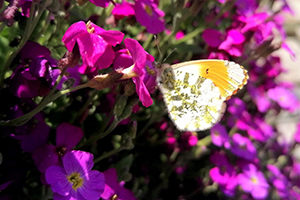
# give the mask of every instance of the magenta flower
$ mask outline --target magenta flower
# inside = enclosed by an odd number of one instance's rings
[[[224,154],[214,153],[210,158],[211,160],[216,166],[209,171],[209,174],[212,180],[220,185],[220,189],[227,195],[231,197],[234,192],[238,182],[237,181],[237,175],[234,169],[234,168],[229,162],[227,158]]]
[[[16,96],[20,98],[32,98],[38,96],[43,96],[47,95],[52,88],[56,80],[55,74],[59,74],[61,70],[57,69],[53,69],[53,67],[56,67],[56,61],[50,57],[51,52],[47,48],[42,46],[37,43],[28,41],[24,46],[20,52],[20,57],[23,63],[17,67],[14,71],[10,79],[9,86],[11,92]]]
[[[82,138],[84,134],[81,128],[72,125],[67,123],[62,123],[57,127],[56,132],[56,146],[50,144],[46,144],[41,146],[34,151],[32,155],[36,165],[40,172],[45,173],[46,169],[51,166],[56,165],[61,165],[61,163],[60,158],[64,156],[64,155],[72,150]]]
[[[111,168],[102,173],[105,175],[105,186],[104,191],[101,195],[101,198],[104,200],[112,200],[110,199],[119,200],[136,200],[136,199],[133,193],[129,190],[125,188],[124,187],[125,182],[124,181],[118,182],[117,172],[116,169],[112,168]]]
[[[268,192],[269,186],[262,172],[257,170],[256,166],[252,164],[248,164],[243,167],[243,173],[239,174],[238,177],[239,184],[245,192],[250,193],[251,193],[252,197],[256,199],[263,199],[267,197],[268,196]]]
[[[187,132],[189,131],[181,133],[180,141],[179,143],[179,147],[181,151],[186,150],[184,151],[189,150],[192,148],[192,147],[197,145],[198,140],[197,133],[195,132]]]
[[[256,85],[251,82],[249,82],[247,86],[249,93],[256,104],[258,110],[263,113],[267,112],[271,106],[271,103],[268,97],[267,96],[266,92],[263,87],[254,87],[254,85]]]
[[[300,143],[300,123],[298,123],[296,131],[294,135],[294,138],[296,142]]]
[[[164,17],[164,12],[159,9],[157,3],[159,1],[151,0],[136,0],[134,8],[135,12],[135,16],[138,22],[143,26],[145,26],[148,32],[153,34],[157,34],[165,30],[164,20],[160,18]]]
[[[110,4],[108,3],[113,2],[113,0],[89,0],[89,1],[99,7],[103,7],[105,8]]]
[[[255,30],[259,29],[259,26],[264,23],[267,18],[268,16],[269,18],[269,14],[265,13],[256,13],[250,16],[239,16],[239,20],[245,23],[245,25],[242,29],[241,32],[244,33],[250,30],[253,31],[257,31]]]
[[[125,45],[129,52],[132,59],[132,63],[134,64],[130,67],[126,68],[121,72],[125,75],[120,79],[127,79],[132,78],[132,79],[136,86],[136,91],[138,95],[140,100],[145,107],[149,107],[153,102],[149,92],[155,92],[156,82],[156,72],[152,64],[154,58],[145,51],[139,43],[135,40],[128,38],[124,40]],[[124,64],[130,64],[130,61],[128,55],[123,55],[124,60]],[[118,62],[122,63],[121,62],[122,58],[119,58]],[[124,65],[120,63],[119,67],[123,67]],[[117,68],[116,64],[114,68]]]
[[[285,198],[288,197],[289,193],[288,189],[289,183],[287,179],[280,171],[276,166],[268,164],[267,167],[267,168],[272,174],[269,179],[271,179],[270,180],[276,189],[278,193],[278,194],[281,198]]]
[[[241,32],[235,29],[229,29],[225,37],[220,31],[212,29],[207,29],[203,32],[202,36],[205,42],[211,47],[216,48],[219,50],[223,50],[229,54],[233,56],[241,56],[242,54],[242,44],[245,40],[245,38]]]
[[[53,199],[73,199],[82,200],[86,199],[93,200],[98,200],[103,192],[104,191],[105,179],[104,175],[100,172],[96,170],[91,170],[94,164],[93,161],[93,154],[86,152],[73,150],[65,155],[62,159],[63,167],[59,166],[51,166],[47,169],[45,174],[47,183],[50,184],[53,194]]]
[[[274,88],[268,90],[268,94],[269,98],[278,103],[282,108],[287,110],[291,112],[295,111],[299,106],[300,105],[299,101],[296,96],[292,92],[285,88],[280,86],[278,86]]]
[[[223,50],[229,53],[230,55],[238,57],[242,55],[243,46],[242,44],[245,40],[245,38],[243,34],[238,30],[234,29],[232,29],[228,31],[227,34],[225,41],[222,42],[218,48],[218,49]]]
[[[135,15],[134,6],[135,5],[131,3],[126,1],[127,0],[123,0],[122,3],[118,4],[116,4],[112,11],[112,13],[116,19],[123,19],[125,17],[130,17]]]
[[[230,148],[230,138],[226,130],[226,128],[219,123],[217,124],[211,128],[211,132],[212,143],[215,145],[220,147],[224,145],[225,148]]]
[[[261,117],[254,116],[253,119],[254,122],[252,126],[249,128],[248,133],[250,136],[259,141],[264,142],[271,138],[274,134],[274,132],[273,127],[265,122],[263,118],[262,120]]]
[[[50,131],[50,127],[46,124],[44,119],[41,113],[39,113],[36,115],[24,125],[16,127],[14,132],[10,134],[11,137],[16,139],[20,141],[23,151],[32,153],[35,149],[42,145],[46,144],[47,142]],[[33,102],[25,103],[27,102],[22,102],[21,106],[17,106],[17,105],[11,108],[12,115],[14,116],[13,118],[19,117],[23,115],[24,115],[23,108],[24,106],[26,109],[30,108],[30,110],[34,108],[35,108],[35,106]]]
[[[71,52],[77,43],[82,60],[84,65],[90,68],[89,72],[94,72],[98,69],[102,69],[107,68],[111,65],[113,60],[115,56],[115,52],[113,51],[112,46],[115,46],[121,42],[124,36],[123,32],[111,30],[107,31],[97,26],[91,22],[89,22],[86,24],[82,21],[80,21],[71,25],[67,30],[62,39],[67,49]]]
[[[202,36],[202,37],[207,44],[211,47],[219,47],[222,42],[224,39],[223,35],[220,31],[213,29],[207,29],[203,31]]]
[[[232,145],[230,149],[233,154],[237,155],[237,156],[251,161],[256,158],[257,154],[256,148],[255,147],[250,140],[246,137],[244,137],[237,133],[235,133],[232,137]]]

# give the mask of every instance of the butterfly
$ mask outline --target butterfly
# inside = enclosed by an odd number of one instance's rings
[[[158,67],[157,83],[160,90],[163,95],[164,99],[166,105],[171,119],[179,131],[199,131],[209,129],[215,124],[219,122],[225,111],[226,105],[225,101],[229,99],[246,84],[249,77],[246,69],[234,62],[225,60],[209,59],[205,60],[201,60],[189,61],[167,66],[164,64]]]

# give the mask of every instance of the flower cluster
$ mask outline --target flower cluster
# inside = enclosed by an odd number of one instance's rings
[[[12,1],[8,3],[0,1],[0,47],[0,59],[3,65],[0,70],[0,92],[3,102],[0,106],[1,139],[0,144],[0,199],[77,199],[129,200],[146,199],[300,199],[300,163],[295,154],[300,142],[300,125],[299,121],[300,101],[295,92],[296,84],[277,78],[287,71],[276,51],[283,48],[294,59],[298,59],[286,41],[287,36],[284,27],[284,15],[294,14],[285,0],[270,1],[250,0],[187,1],[127,0],[51,1]],[[226,101],[227,107],[221,120],[209,130],[196,132],[179,132],[168,116],[162,94],[157,89],[159,72],[166,66],[155,63],[155,57],[159,62],[165,58],[174,63],[198,59],[212,59],[231,60],[241,65],[248,71],[249,80],[244,88]],[[277,125],[283,116],[295,116],[293,141],[288,141]],[[165,78],[177,84],[172,78],[171,68]],[[230,74],[238,73],[229,69]]]

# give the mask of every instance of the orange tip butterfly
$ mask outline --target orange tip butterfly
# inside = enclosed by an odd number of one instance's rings
[[[199,60],[184,62],[172,65],[159,67],[158,70],[157,82],[160,90],[163,95],[170,117],[179,131],[197,131],[209,129],[220,120],[225,111],[226,105],[224,101],[230,99],[232,95],[236,94],[247,82],[248,78],[247,70],[238,64],[230,61],[211,59],[207,60]]]

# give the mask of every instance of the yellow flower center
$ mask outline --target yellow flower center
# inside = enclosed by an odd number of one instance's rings
[[[258,182],[257,178],[255,177],[251,177],[251,181],[255,184],[259,183]]]
[[[111,197],[111,200],[118,200],[118,196],[119,195],[115,194]]]
[[[87,31],[91,34],[95,32],[95,31],[94,27],[91,26],[91,22],[89,20],[86,25]]]
[[[82,179],[79,173],[72,173],[71,175],[67,176],[68,181],[72,184],[72,188],[75,190],[77,190],[79,188],[83,185],[83,180],[84,182],[83,177]]]
[[[151,7],[147,5],[145,5],[145,11],[146,11],[148,15],[152,16],[153,11]]]

